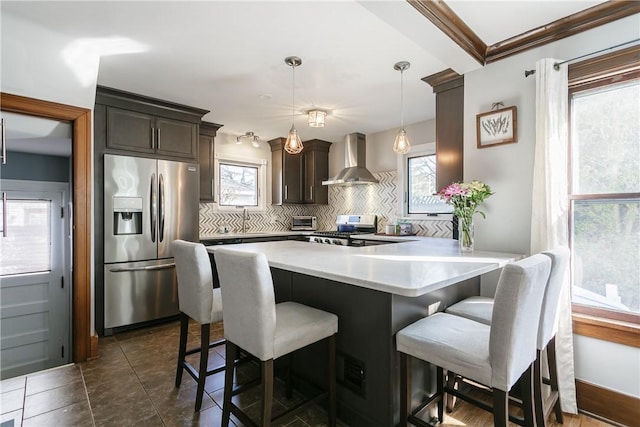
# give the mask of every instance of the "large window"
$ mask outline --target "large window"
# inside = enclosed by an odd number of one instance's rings
[[[262,160],[241,160],[226,156],[221,156],[217,155],[215,164],[216,168],[216,176],[217,190],[219,198],[218,203],[219,210],[235,209],[237,207],[245,207],[253,210],[260,209],[264,209],[265,204],[264,197],[266,182],[266,161]]]
[[[398,168],[402,175],[401,197],[402,205],[401,211],[403,216],[416,218],[427,217],[441,213],[450,213],[452,209],[441,200],[436,194],[437,190],[436,185],[436,163],[435,143],[414,146],[410,152],[402,157],[402,165]]]
[[[574,306],[594,308],[600,316],[633,321],[640,311],[640,77],[632,74],[625,79],[610,79],[571,89],[571,155],[569,196],[571,213],[570,217],[573,299]]]

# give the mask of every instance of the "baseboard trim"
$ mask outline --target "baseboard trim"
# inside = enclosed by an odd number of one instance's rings
[[[586,382],[580,380],[576,380],[576,389],[577,405],[580,410],[617,423],[628,426],[634,425],[640,418],[640,399],[608,389]]]
[[[88,359],[94,359],[98,357],[98,335],[91,335],[90,338],[90,347],[89,352]]]

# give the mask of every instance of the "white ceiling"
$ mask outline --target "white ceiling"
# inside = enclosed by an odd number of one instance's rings
[[[461,74],[481,66],[405,1],[184,1],[178,2],[148,1],[28,2],[3,0],[0,5],[2,12],[9,12],[68,37],[79,50],[90,48],[102,50],[98,79],[98,84],[210,110],[204,119],[225,125],[220,132],[238,136],[252,130],[264,140],[286,135],[291,124],[292,71],[284,62],[285,57],[295,55],[302,58],[302,65],[295,70],[295,123],[303,140],[314,138],[337,141],[350,132],[370,133],[398,127],[400,120],[400,73],[392,68],[395,62],[403,60],[411,61],[411,68],[404,73],[404,122],[408,124],[434,118],[435,100],[431,87],[419,79],[450,67]],[[468,24],[485,43],[491,44],[600,3],[596,1],[450,1],[446,3]],[[314,129],[307,127],[303,111],[313,107],[329,110],[326,127]],[[113,43],[105,48],[105,40]]]

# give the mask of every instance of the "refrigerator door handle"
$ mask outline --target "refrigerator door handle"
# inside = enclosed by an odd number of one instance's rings
[[[165,191],[164,178],[163,174],[159,174],[159,225],[158,229],[159,237],[159,242],[165,241],[164,240],[165,216]]]
[[[2,192],[2,205],[3,209],[2,220],[2,237],[6,237],[8,236],[7,223],[7,196],[6,192]]]
[[[113,268],[108,271],[112,272],[123,272],[144,271],[148,271],[168,269],[175,268],[175,263],[164,264],[151,266],[137,267],[127,267]]]
[[[151,177],[150,190],[151,197],[150,198],[150,224],[151,238],[152,242],[156,243],[156,232],[157,226],[156,228],[157,212],[157,200],[156,179],[156,175],[154,172]]]

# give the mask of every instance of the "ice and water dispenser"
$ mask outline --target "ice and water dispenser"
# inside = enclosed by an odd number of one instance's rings
[[[114,235],[125,235],[142,234],[142,229],[143,199],[140,197],[113,197],[113,217]]]

